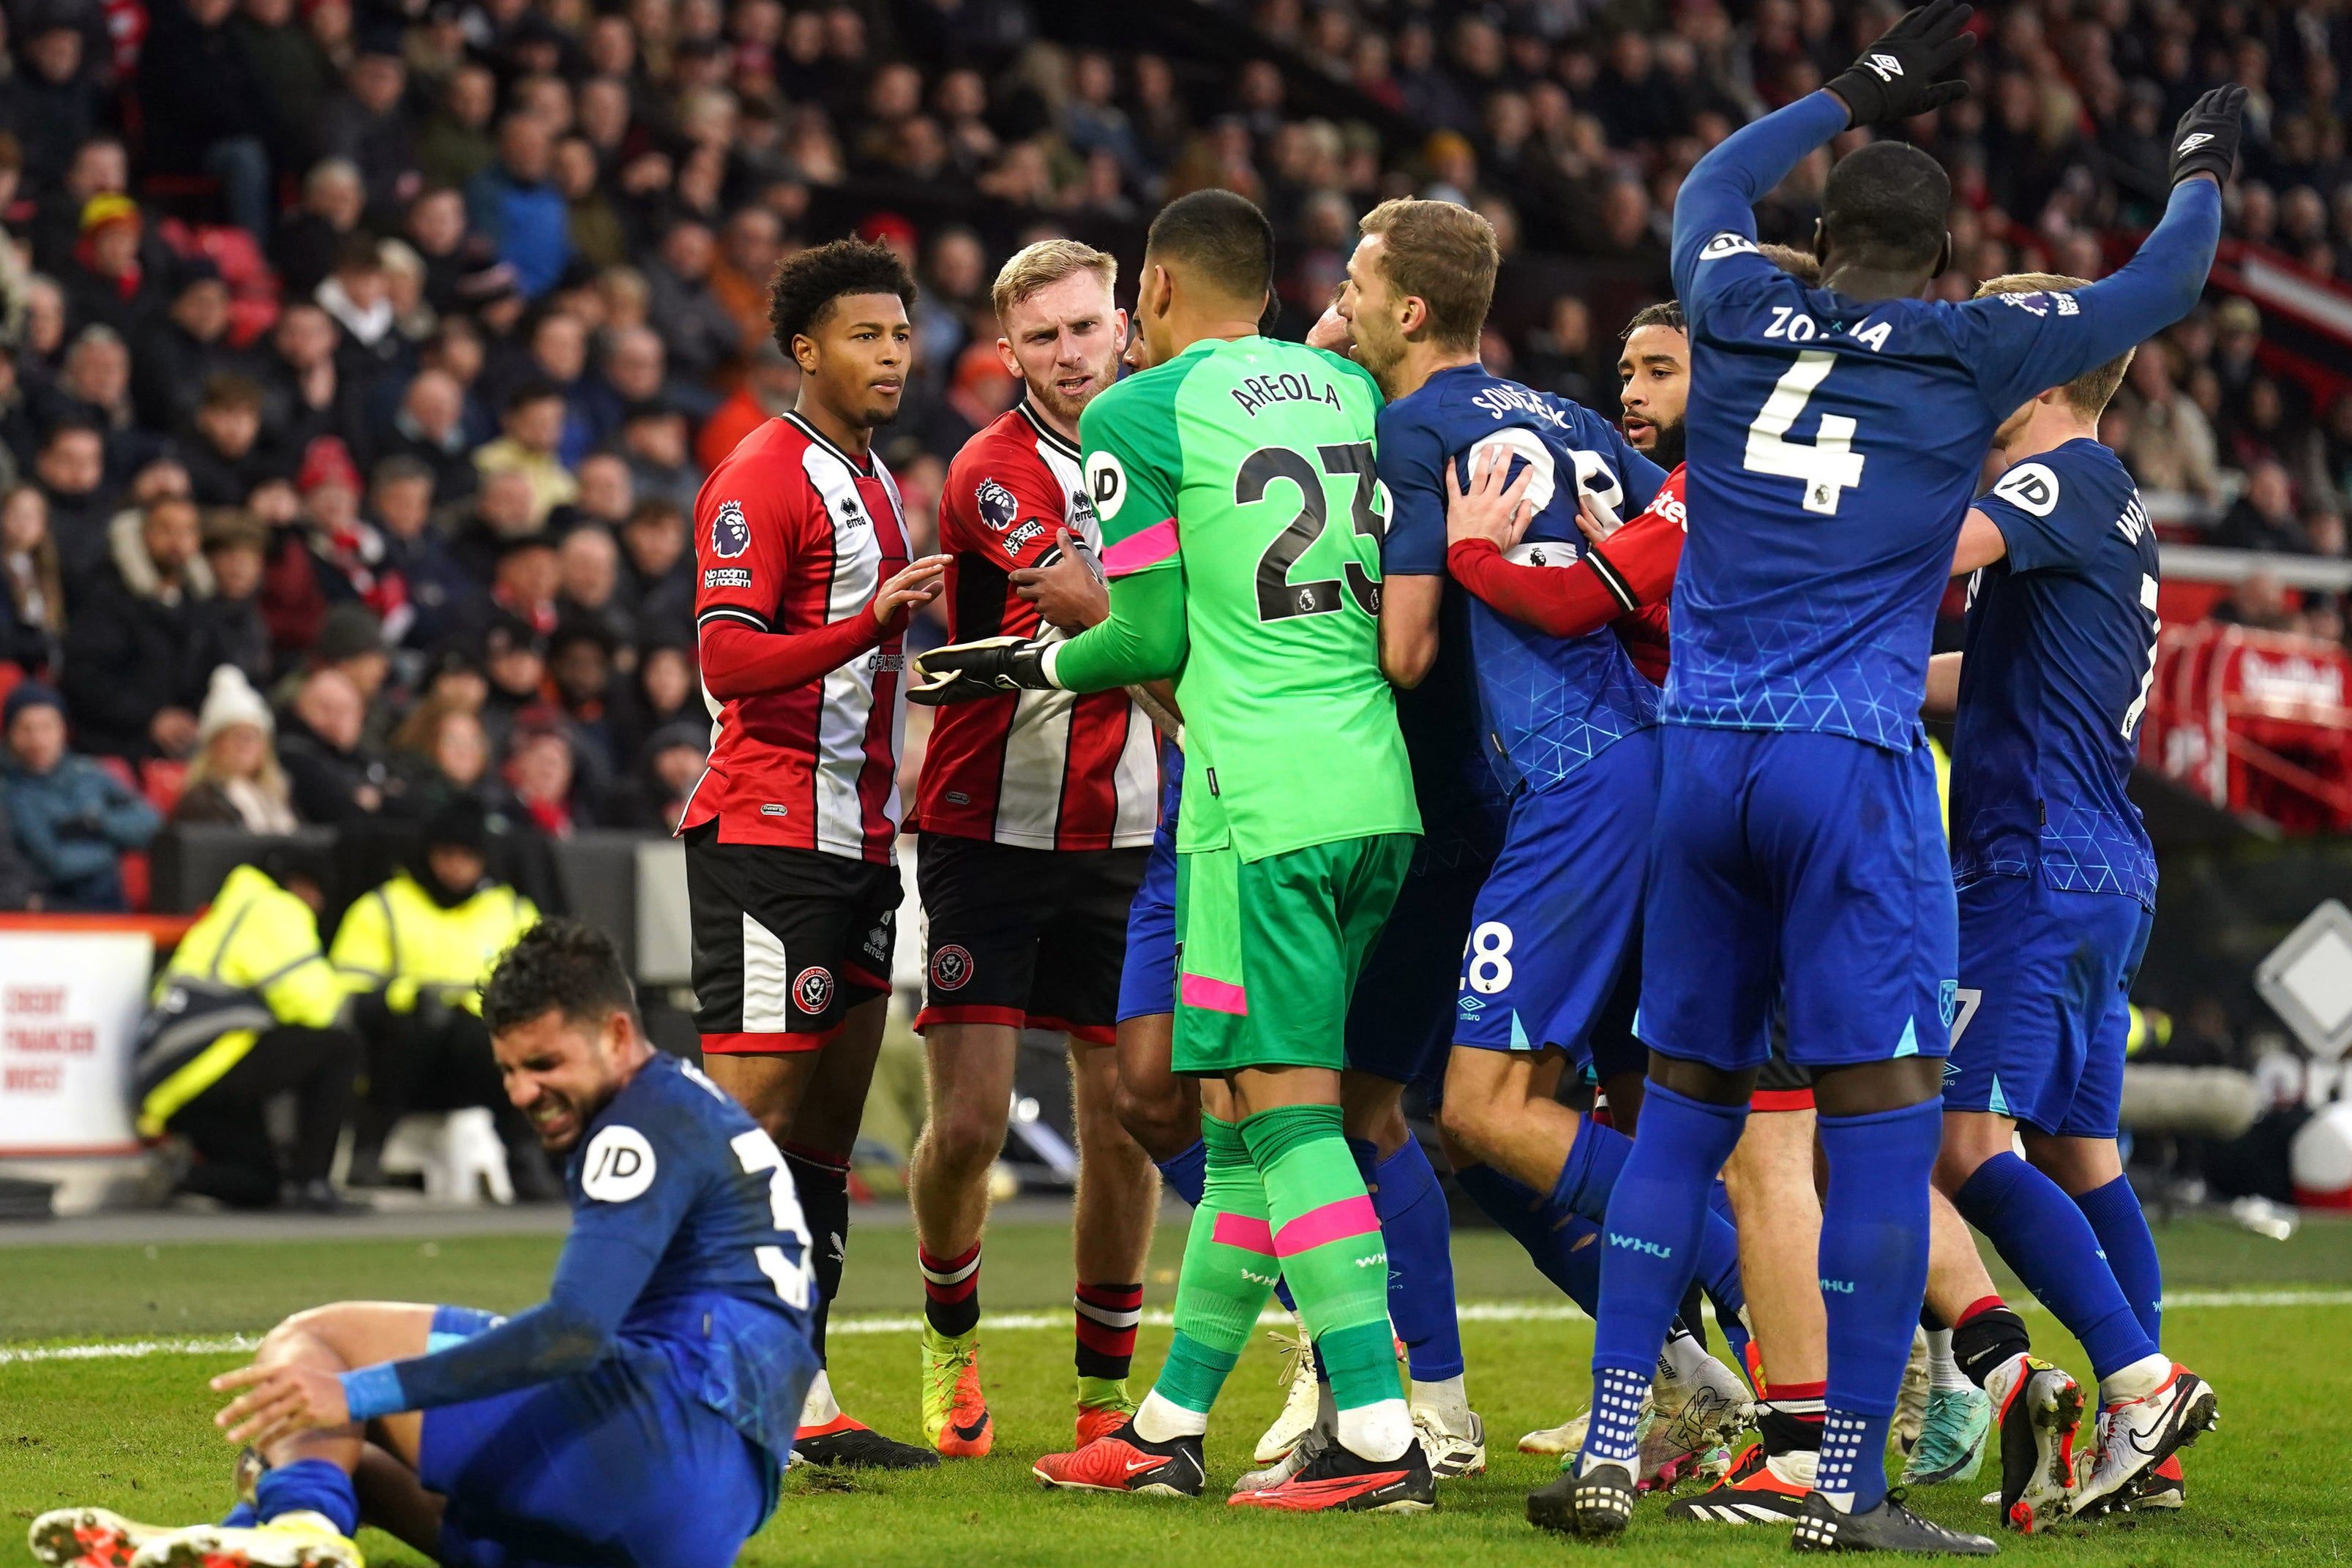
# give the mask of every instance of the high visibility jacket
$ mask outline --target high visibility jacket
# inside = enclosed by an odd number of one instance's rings
[[[152,1005],[136,1040],[134,1075],[141,1133],[157,1137],[172,1116],[220,1079],[252,1049],[259,1032],[276,1024],[323,1029],[333,1022],[349,995],[321,952],[315,917],[309,905],[250,864],[233,869],[210,907],[187,932],[155,985]]]
[[[445,909],[410,874],[404,871],[363,895],[346,911],[329,954],[347,989],[352,993],[383,992],[388,1009],[402,1015],[415,1010],[420,995],[431,994],[447,1005],[479,1014],[480,988],[500,955],[541,918],[533,904],[509,884],[489,883],[459,905]]]

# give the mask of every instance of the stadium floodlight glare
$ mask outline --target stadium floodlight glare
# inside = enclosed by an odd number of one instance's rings
[[[2352,912],[2341,902],[2332,898],[2321,904],[2256,967],[2255,987],[2263,998],[2316,1058],[2330,1061],[2340,1058],[2352,1044]]]

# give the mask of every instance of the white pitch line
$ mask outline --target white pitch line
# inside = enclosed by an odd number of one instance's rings
[[[252,1350],[259,1342],[254,1335],[218,1336],[0,1348],[0,1365],[65,1361],[133,1359],[172,1354],[207,1355]],[[2165,1310],[2219,1310],[2352,1306],[2352,1290],[2275,1290],[2268,1291],[2184,1291],[2166,1296]],[[1457,1306],[1458,1320],[1474,1322],[1573,1322],[1590,1320],[1573,1304],[1528,1301],[1471,1301]],[[864,1315],[833,1320],[829,1333],[853,1335],[912,1333],[923,1327],[921,1317],[906,1315]],[[1068,1330],[1073,1318],[1063,1312],[989,1313],[983,1320],[992,1333]],[[1171,1312],[1154,1309],[1141,1314],[1143,1326],[1166,1327],[1173,1324]],[[1276,1309],[1260,1314],[1261,1326],[1280,1327],[1291,1324],[1290,1314]],[[2048,1312],[2031,1298],[2021,1298],[2011,1305],[2024,1312]]]

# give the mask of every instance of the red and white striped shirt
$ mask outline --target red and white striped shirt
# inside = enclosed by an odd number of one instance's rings
[[[1146,845],[1155,831],[1158,798],[1155,741],[1151,723],[1121,690],[1079,695],[1055,690],[1024,692],[940,708],[929,742],[918,793],[918,816],[922,831],[1038,850],[1090,850]],[[946,589],[951,640],[960,642],[1003,634],[1063,639],[1008,582],[1012,570],[1045,564],[1057,557],[1056,528],[1066,527],[1092,551],[1100,549],[1099,527],[1087,497],[1077,446],[1034,416],[1025,402],[1000,416],[966,443],[949,470],[940,515],[940,549],[952,555]]]
[[[903,615],[883,627],[867,608],[881,583],[908,565],[908,549],[898,490],[878,457],[860,465],[794,413],[758,426],[711,472],[696,502],[697,619],[704,653],[706,701],[716,721],[709,768],[686,806],[681,829],[717,819],[720,841],[801,848],[891,864],[901,805],[896,782],[905,717]]]

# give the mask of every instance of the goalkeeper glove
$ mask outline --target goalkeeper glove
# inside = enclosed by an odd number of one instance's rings
[[[1974,47],[1975,38],[1964,30],[1973,8],[1960,0],[1933,0],[1906,13],[1863,53],[1853,65],[1824,85],[1846,103],[1855,128],[1910,118],[1958,101],[1969,92],[1966,80],[1949,75]]]
[[[966,643],[944,645],[917,656],[913,664],[921,680],[908,690],[908,701],[928,706],[939,706],[993,696],[1026,689],[1053,689],[1043,668],[1043,654],[1048,643],[1009,634]]]
[[[2213,89],[2201,96],[2182,117],[2176,130],[2171,165],[2171,184],[2176,185],[2198,173],[2211,173],[2219,183],[2226,183],[2231,172],[2242,136],[2242,110],[2248,93],[2244,87],[2232,85]]]

